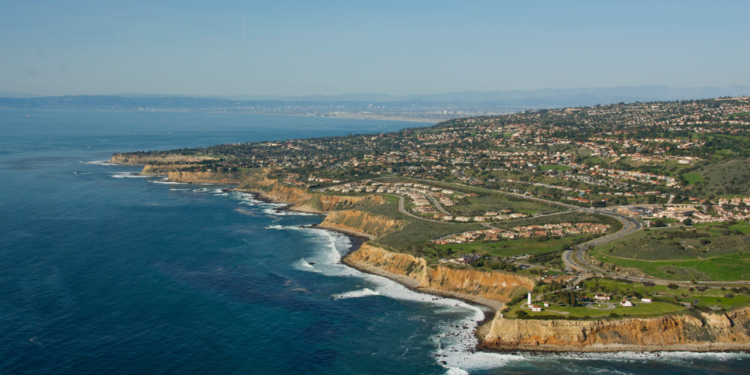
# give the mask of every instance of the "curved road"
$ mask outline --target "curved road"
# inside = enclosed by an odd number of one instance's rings
[[[635,277],[608,271],[593,265],[584,259],[584,253],[588,248],[589,245],[599,245],[622,237],[630,234],[638,230],[643,229],[641,223],[634,219],[628,217],[611,214],[608,216],[616,216],[623,224],[623,229],[613,234],[593,240],[577,246],[572,250],[564,251],[563,258],[566,268],[580,270],[585,272],[598,273],[608,277],[617,278],[621,278],[636,281],[647,281],[652,282],[658,285],[666,285],[671,284],[694,285],[691,281],[683,280],[683,281]],[[696,284],[717,288],[723,285],[750,285],[749,281],[698,281]],[[585,276],[576,280],[576,284],[585,279]]]
[[[577,211],[595,213],[615,218],[623,224],[623,228],[618,232],[578,245],[572,250],[564,251],[563,260],[567,269],[601,274],[610,277],[641,281],[642,280],[653,282],[660,285],[675,284],[688,285],[691,281],[680,281],[633,277],[604,270],[589,263],[583,257],[584,251],[591,245],[600,245],[624,237],[642,229],[642,224],[637,220],[630,217],[599,209],[587,208],[520,194],[450,183],[421,179],[416,179],[423,182],[434,185],[445,185],[483,192],[504,194],[532,201],[569,208]],[[725,282],[703,281],[698,281],[697,284],[718,287],[722,285],[750,285],[750,281],[729,281]],[[399,197],[399,211],[411,217],[424,220],[435,221],[429,219],[421,218],[406,212],[403,206],[403,197]],[[576,284],[587,277],[583,276],[576,280]]]

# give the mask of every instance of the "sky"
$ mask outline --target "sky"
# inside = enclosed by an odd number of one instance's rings
[[[0,91],[46,95],[93,95],[127,93],[197,95],[332,95],[348,93],[429,94],[463,91],[532,90],[551,88],[613,87],[658,84],[679,87],[750,85],[750,1],[628,1],[614,2],[538,1],[534,2],[476,1],[234,1],[93,1],[1,0],[0,5]]]

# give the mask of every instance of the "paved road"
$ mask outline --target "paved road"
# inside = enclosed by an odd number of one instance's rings
[[[630,234],[638,230],[642,229],[642,225],[637,220],[624,216],[620,216],[624,221],[623,229],[611,235],[599,238],[578,246],[573,250],[564,252],[563,257],[566,267],[571,269],[600,274],[608,277],[628,279],[635,281],[648,281],[660,285],[676,284],[679,285],[693,285],[691,281],[684,280],[682,281],[635,277],[608,271],[593,265],[584,259],[584,253],[587,249],[589,245],[599,245],[622,237]],[[749,281],[699,281],[695,284],[705,285],[714,288],[718,288],[724,285],[750,285]],[[586,278],[581,278],[574,283],[579,283]]]
[[[614,218],[623,223],[623,228],[617,232],[588,242],[577,246],[573,251],[566,251],[563,255],[563,260],[567,269],[596,273],[615,278],[622,278],[637,281],[649,281],[659,285],[666,285],[671,283],[687,285],[690,281],[681,281],[654,279],[649,278],[643,279],[607,271],[588,263],[583,257],[584,251],[591,245],[600,245],[610,241],[618,239],[642,229],[642,225],[638,220],[601,209],[586,208],[565,203],[527,196],[520,194],[475,187],[459,184],[422,179],[416,179],[423,182],[434,185],[445,185],[458,187],[471,190],[496,194],[504,194],[532,201],[569,208],[581,212],[587,212],[601,214]],[[718,287],[722,285],[750,285],[750,281],[721,282],[709,281],[698,281],[697,284]],[[406,215],[424,220],[435,221],[427,219],[420,218],[410,214],[403,209],[403,198],[400,197],[399,210]]]
[[[450,213],[443,208],[440,204],[437,199],[436,199],[430,194],[426,194],[427,199],[435,206],[437,210],[444,214],[451,216],[454,214]]]
[[[413,218],[428,221],[437,222],[441,222],[439,221],[425,218],[417,216],[408,212],[405,208],[405,198],[401,196],[391,195],[399,198],[398,210],[403,214]]]

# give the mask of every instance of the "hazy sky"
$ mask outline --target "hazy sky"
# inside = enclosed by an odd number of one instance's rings
[[[23,92],[48,95],[129,93],[133,92],[202,95],[290,95],[358,93],[427,94],[471,90],[531,90],[545,88],[602,87],[662,84],[676,87],[750,85],[750,1],[660,1],[580,2],[558,1],[526,3],[493,1],[487,2],[328,1],[271,2],[247,1],[53,1],[5,0],[0,2],[0,91]]]

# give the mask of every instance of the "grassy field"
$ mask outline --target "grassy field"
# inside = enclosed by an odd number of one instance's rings
[[[586,236],[579,236],[575,237],[569,237],[558,239],[553,239],[538,243],[536,239],[508,240],[489,243],[459,244],[438,245],[438,249],[446,249],[450,248],[460,254],[475,253],[487,253],[491,255],[504,257],[528,254],[540,254],[560,250],[563,245],[569,245],[572,240]]]
[[[700,183],[704,182],[703,176],[699,173],[696,172],[693,172],[689,173],[683,174],[683,176],[687,181],[690,185],[695,185],[695,184],[700,182]]]
[[[435,222],[417,219],[404,215],[398,211],[398,203],[388,203],[382,205],[360,208],[360,210],[398,219],[408,222],[401,230],[393,232],[383,237],[376,240],[377,243],[399,250],[404,250],[415,244],[420,243],[453,233],[482,229],[484,227],[478,224],[452,224]]]
[[[502,195],[486,195],[482,196],[465,198],[464,200],[459,201],[457,205],[445,208],[456,215],[465,216],[475,216],[482,215],[489,211],[497,212],[503,210],[511,210],[517,212],[528,213],[532,214],[540,211],[547,212],[557,212],[565,210],[559,207],[548,205],[532,201],[509,197]]]
[[[571,167],[564,165],[543,165],[539,167],[542,170],[548,170],[565,171],[571,169]]]
[[[496,227],[509,229],[518,226],[553,224],[567,222],[573,223],[580,222],[602,223],[611,225],[612,227],[611,231],[616,231],[620,229],[622,224],[618,221],[602,215],[579,212],[570,212],[547,216],[530,218],[505,222],[496,223]]]
[[[597,261],[622,267],[636,268],[654,277],[672,280],[708,280],[721,281],[750,280],[750,240],[749,235],[736,234],[736,230],[744,234],[750,233],[750,224],[740,223],[727,227],[722,224],[710,224],[696,225],[694,229],[683,231],[675,228],[641,231],[597,247],[592,250],[591,255]],[[698,235],[701,237],[687,238],[679,237]]]

